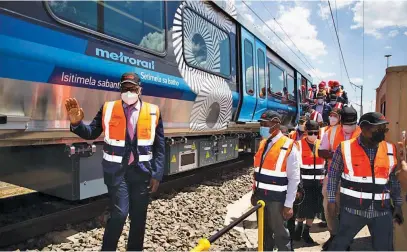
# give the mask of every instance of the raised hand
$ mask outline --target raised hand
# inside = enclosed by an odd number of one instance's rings
[[[68,114],[71,125],[77,125],[82,121],[84,117],[84,113],[82,108],[80,108],[78,103],[76,99],[74,98],[67,98],[65,102],[65,106]]]

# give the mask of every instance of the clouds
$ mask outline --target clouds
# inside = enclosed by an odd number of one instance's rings
[[[312,59],[315,59],[319,57],[327,54],[326,47],[324,43],[317,38],[318,32],[316,26],[310,23],[310,19],[311,11],[308,9],[300,6],[296,6],[292,8],[284,9],[280,8],[279,15],[277,19],[278,23],[283,27],[285,31],[291,38],[296,45],[304,54]],[[292,45],[291,41],[286,40],[287,45]],[[276,31],[283,36],[282,31]]]
[[[363,79],[358,77],[352,77],[354,78],[350,78],[350,81],[355,84],[358,85],[362,84],[363,83]]]
[[[383,29],[388,28],[400,28],[407,27],[407,19],[405,18],[405,14],[407,11],[407,1],[365,1],[364,12],[365,33],[373,36],[377,38],[383,38]],[[362,13],[363,9],[362,2],[357,2],[352,9],[354,14],[353,19],[353,24],[350,29],[357,29],[363,27],[363,20]],[[399,31],[395,30],[389,32],[389,36],[393,37],[397,35]]]
[[[332,72],[325,72],[321,70],[318,68],[317,68],[313,71],[309,71],[308,73],[315,78],[316,77],[317,76],[323,79],[324,80],[326,80],[332,77],[336,76],[336,73]],[[316,76],[314,75],[316,74]]]
[[[390,46],[385,46],[385,49],[390,50],[388,49],[392,49],[392,47]]]
[[[331,18],[330,15],[330,11],[328,3],[328,1],[320,1],[323,2],[318,4],[319,8],[319,9],[317,12],[320,17],[324,20]],[[331,8],[333,12],[335,9],[339,10],[340,9],[344,9],[345,7],[349,7],[356,1],[350,0],[352,1],[345,1],[347,0],[341,1],[337,0],[335,6],[335,3],[331,2]]]
[[[388,36],[392,38],[392,37],[396,37],[399,33],[399,31],[397,30],[391,30],[388,35]]]

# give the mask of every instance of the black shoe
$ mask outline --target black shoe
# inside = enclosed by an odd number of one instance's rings
[[[333,240],[335,236],[333,236],[331,235],[329,239],[324,243],[322,247],[322,251],[328,251],[329,247]]]
[[[310,232],[310,227],[307,225],[305,225],[302,235],[302,239],[303,239],[305,243],[310,244],[314,244],[315,242],[310,235],[309,230]]]
[[[303,231],[303,226],[302,224],[300,225],[297,224],[295,228],[294,235],[293,233],[292,239],[296,241],[302,240],[301,239],[301,238]]]
[[[347,251],[351,251],[350,246],[348,246],[346,250]]]

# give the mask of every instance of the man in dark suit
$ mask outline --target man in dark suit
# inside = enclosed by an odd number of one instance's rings
[[[104,181],[108,189],[108,194],[111,200],[110,216],[104,233],[102,251],[115,251],[128,214],[131,221],[127,249],[141,251],[143,247],[147,209],[149,201],[149,190],[155,193],[163,176],[165,155],[165,145],[162,119],[158,106],[146,102],[142,102],[139,98],[142,90],[140,78],[136,73],[124,73],[120,83],[121,100],[106,102],[89,125],[83,124],[84,113],[75,98],[67,99],[65,103],[71,125],[71,131],[82,138],[88,140],[97,139],[103,131],[105,136],[104,141],[102,166],[104,171]]]

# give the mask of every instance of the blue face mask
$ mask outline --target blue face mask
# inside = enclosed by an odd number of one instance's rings
[[[260,134],[263,138],[268,139],[271,134],[270,135],[270,130],[276,127],[279,124],[277,124],[272,127],[265,127],[261,126],[260,129]]]
[[[270,127],[260,127],[260,134],[263,138],[267,139],[270,135]]]

